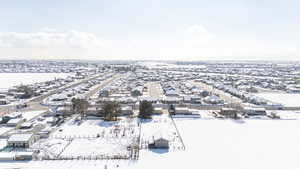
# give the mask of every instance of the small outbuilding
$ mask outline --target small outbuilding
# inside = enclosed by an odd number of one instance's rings
[[[244,113],[250,116],[259,116],[259,115],[263,116],[267,114],[266,111],[266,109],[262,107],[247,107],[245,108],[244,109]]]
[[[191,113],[188,107],[176,107],[175,112],[175,114],[185,114],[183,115],[191,114]]]
[[[158,138],[153,140],[153,141],[154,142],[149,144],[149,148],[164,149],[169,149],[169,140],[166,139],[162,137],[160,137]]]
[[[33,143],[37,141],[37,136],[36,136],[33,134],[15,134],[11,136],[10,136],[7,142],[8,144],[8,146],[14,147],[29,148]]]
[[[222,108],[220,112],[219,113],[220,115],[230,118],[236,118],[238,113],[238,111],[236,109],[232,108]]]

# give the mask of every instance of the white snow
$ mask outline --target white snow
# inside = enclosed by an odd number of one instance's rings
[[[53,80],[56,78],[65,78],[71,74],[63,73],[0,73],[0,81],[1,81],[0,85],[0,89],[6,89],[11,87],[14,86],[22,84],[25,85],[31,84],[39,82],[45,82],[43,81]]]
[[[196,169],[200,168],[211,169],[280,169],[300,169],[299,157],[300,151],[300,132],[298,131],[300,126],[299,120],[236,120],[205,120],[201,119],[193,120],[185,120],[181,119],[175,121],[182,137],[186,147],[186,151],[177,151],[149,150],[145,149],[140,151],[140,159],[136,162],[121,160],[91,160],[47,161],[36,161],[12,163],[0,163],[0,168],[19,167],[26,169],[36,169],[40,168],[49,169],[63,169],[68,168],[72,169],[87,168],[91,169],[102,168],[106,165],[109,169],[113,168],[142,169],[165,168],[170,168],[177,169],[181,168]],[[80,142],[73,145],[80,146]],[[289,112],[291,116],[294,113]],[[86,146],[89,149],[93,147]],[[82,148],[76,151],[81,151]]]
[[[22,117],[28,120],[29,120],[45,112],[46,111],[29,111],[27,112],[22,112]]]
[[[278,93],[260,93],[255,95],[264,98],[268,100],[276,103],[280,103],[284,105],[284,106],[293,107],[299,107],[300,105],[300,101],[299,103],[300,98],[300,94],[294,94]]]
[[[127,147],[129,144],[128,140],[124,139],[104,138],[92,138],[88,139],[84,138],[80,138],[78,139],[74,139],[71,143],[61,155],[63,157],[75,157],[80,156],[84,157],[93,156],[99,156],[103,155],[110,156],[110,157],[118,155],[120,156],[129,154],[127,150]]]

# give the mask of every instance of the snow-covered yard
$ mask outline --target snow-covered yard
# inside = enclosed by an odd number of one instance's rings
[[[124,118],[119,121],[113,122],[108,122],[101,120],[85,120],[80,124],[74,119],[70,120],[49,137],[51,138],[45,140],[45,146],[40,143],[35,143],[43,148],[46,152],[54,152],[56,158],[100,158],[127,158],[131,155],[127,148],[134,144],[138,144],[137,142],[139,134],[139,129],[137,123],[137,119],[132,119]],[[55,151],[51,150],[54,149]]]
[[[67,138],[71,138],[90,137],[96,137],[99,135],[103,137],[115,137],[117,131],[117,136],[123,135],[128,137],[135,136],[137,135],[139,131],[137,129],[137,120],[135,119],[129,119],[125,118],[121,120],[114,122],[109,122],[101,120],[85,120],[80,124],[79,124],[74,120],[72,120],[63,125],[60,129],[54,133],[53,133],[52,137]]]
[[[112,138],[82,138],[78,139],[74,139],[69,146],[67,146],[65,152],[64,150],[60,157],[79,157],[79,156],[83,157],[87,157],[92,156],[92,157],[99,156],[111,157],[118,156],[118,157],[129,156],[129,151],[127,150],[127,146],[129,146],[132,144],[133,140],[131,140],[123,138],[118,139]]]
[[[275,103],[279,103],[285,105],[283,106],[294,107],[300,107],[300,101],[299,103],[300,98],[300,94],[294,94],[278,93],[260,93],[255,95],[266,99]]]
[[[64,147],[66,147],[70,141],[65,139],[42,139],[38,141],[32,146],[33,149],[37,149],[40,150],[41,154],[40,152],[39,157],[48,157],[53,158],[57,156],[63,151]]]
[[[144,149],[140,151],[140,157],[138,161],[134,162],[123,160],[84,160],[40,161],[35,161],[16,163],[0,163],[0,168],[19,167],[23,169],[36,169],[40,168],[51,169],[63,169],[68,168],[72,169],[87,168],[95,169],[98,168],[105,168],[105,164],[108,168],[137,169],[172,168],[176,169],[183,168],[196,169],[200,168],[211,169],[275,169],[300,169],[298,157],[300,153],[300,133],[298,130],[300,126],[298,114],[293,112],[286,112],[287,117],[296,117],[297,120],[257,120],[253,119],[245,120],[236,120],[228,119],[224,120],[184,119],[175,119],[175,122],[180,132],[186,147],[185,151],[174,151],[152,150]],[[143,123],[142,128],[143,136],[147,137],[159,131],[166,121],[165,117],[160,117],[163,119],[158,118],[154,118],[152,122]],[[69,148],[71,152],[76,151],[84,152],[93,149],[101,149],[101,143],[95,140],[90,140],[95,146],[85,144],[91,143],[83,140],[76,141],[72,147],[68,147],[64,153],[67,153]],[[280,114],[286,113],[281,110]]]
[[[170,148],[174,149],[181,148],[183,146],[180,140],[179,135],[177,132],[175,127],[171,119],[167,114],[162,114],[164,115],[152,116],[154,117],[150,120],[143,121],[141,124],[141,143],[143,148],[146,148],[148,145],[150,143],[155,139],[163,138],[169,140],[170,146]]]

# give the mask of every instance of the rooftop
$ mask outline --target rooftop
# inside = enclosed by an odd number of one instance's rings
[[[34,135],[32,134],[15,134],[11,136],[8,140],[8,142],[25,142],[29,140],[30,140],[30,138]]]

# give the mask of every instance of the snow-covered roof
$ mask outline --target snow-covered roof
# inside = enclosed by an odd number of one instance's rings
[[[11,136],[8,140],[8,142],[25,142],[30,140],[30,138],[34,135],[32,134],[15,134]]]
[[[14,124],[18,123],[24,119],[21,118],[15,118],[17,119],[12,119],[7,122],[9,124]]]

